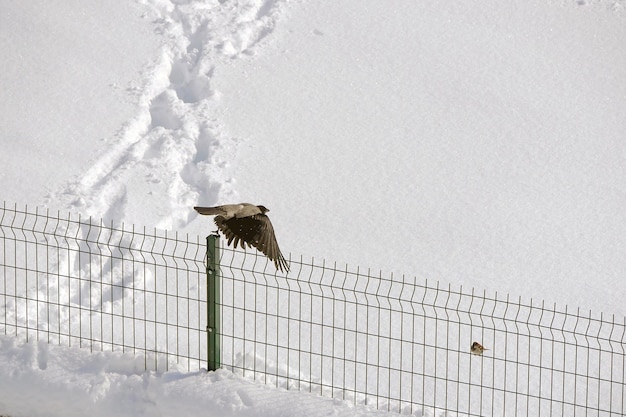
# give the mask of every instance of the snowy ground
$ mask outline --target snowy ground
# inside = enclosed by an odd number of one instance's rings
[[[0,100],[1,188],[6,201],[204,235],[210,226],[190,209],[193,205],[248,201],[268,206],[283,252],[450,283],[625,316],[626,283],[626,140],[626,49],[625,0],[559,0],[442,2],[257,0],[129,0],[111,7],[95,0],[21,3],[0,0],[0,48],[5,59]],[[141,414],[166,415],[180,405],[179,393],[191,386],[212,385],[212,390],[192,390],[192,403],[220,405],[215,414],[291,415],[293,403],[303,404],[302,415],[362,413],[341,403],[260,387],[223,372],[215,375],[135,374],[123,359],[31,344],[22,345],[3,339],[0,354],[1,383],[12,390],[0,390],[0,405],[17,415],[79,414],[58,404],[61,395],[79,409],[85,392],[106,411],[123,415],[121,403]],[[50,389],[24,390],[35,383]]]
[[[325,398],[302,392],[295,392],[268,386],[244,379],[224,370],[213,373],[202,371],[191,373],[172,371],[158,375],[142,372],[133,358],[110,352],[92,354],[87,351],[38,343],[19,344],[12,338],[0,335],[0,410],[13,416],[85,416],[87,409],[90,416],[275,416],[383,416],[391,414],[363,407],[356,408],[347,402]]]

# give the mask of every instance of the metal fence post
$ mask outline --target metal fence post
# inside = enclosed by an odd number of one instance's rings
[[[214,234],[207,237],[207,320],[208,359],[208,371],[215,371],[221,366],[220,340],[220,288],[219,249],[219,236]]]

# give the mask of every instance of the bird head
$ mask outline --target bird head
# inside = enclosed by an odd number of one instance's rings
[[[259,205],[257,206],[264,215],[265,213],[270,211],[270,210],[266,208],[266,207],[262,205]]]

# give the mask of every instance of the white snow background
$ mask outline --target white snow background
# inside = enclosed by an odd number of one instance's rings
[[[267,205],[283,252],[432,281],[520,296],[624,317],[626,287],[626,0],[487,0],[456,2],[392,0],[204,0],[125,0],[112,4],[90,0],[12,2],[0,0],[0,49],[3,59],[0,101],[0,190],[8,204],[37,206],[204,236],[212,227],[208,218],[199,218],[191,207],[243,201]],[[0,412],[15,416],[130,415],[303,415],[379,415],[383,413],[332,400],[265,387],[223,371],[215,373],[138,372],[131,357],[96,353],[0,338]]]

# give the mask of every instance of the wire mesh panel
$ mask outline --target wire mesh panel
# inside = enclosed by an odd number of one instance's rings
[[[222,365],[240,374],[284,388],[303,390],[401,413],[421,415],[516,416],[622,416],[625,410],[625,321],[592,316],[518,299],[439,287],[437,283],[418,283],[415,279],[400,278],[313,262],[291,261],[291,272],[286,276],[276,273],[273,265],[255,253],[223,248],[221,261],[222,277],[221,297]],[[470,347],[475,340],[487,348],[482,355],[470,354]]]
[[[205,267],[202,262],[206,244],[198,238],[192,241],[164,231],[129,228],[78,217],[65,216],[37,210],[31,212],[5,206],[0,213],[0,333],[72,346],[86,347],[98,351],[119,351],[133,353],[137,359],[135,363],[148,369],[165,370],[172,366],[196,370],[206,363],[206,333],[202,325],[206,317]]]

